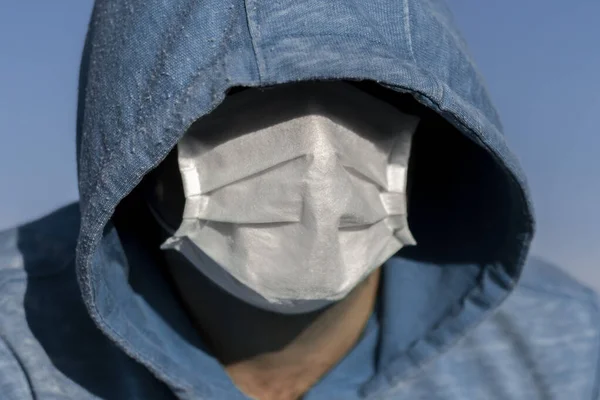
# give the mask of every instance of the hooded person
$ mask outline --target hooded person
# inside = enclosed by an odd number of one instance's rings
[[[595,294],[551,266],[527,255],[535,226],[527,186],[520,167],[504,141],[498,116],[446,7],[439,1],[284,1],[98,0],[94,7],[81,65],[77,133],[77,151],[80,200],[40,220],[0,233],[0,398],[8,400],[41,399],[517,399],[598,399],[599,318]]]

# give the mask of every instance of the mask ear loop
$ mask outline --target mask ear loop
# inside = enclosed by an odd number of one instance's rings
[[[150,212],[153,216],[157,222],[165,232],[172,236],[175,234],[176,230],[174,229],[167,223],[164,220],[151,204],[150,202],[146,202],[147,205]]]

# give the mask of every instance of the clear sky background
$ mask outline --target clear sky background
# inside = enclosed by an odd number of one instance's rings
[[[600,0],[525,0],[488,1],[474,0],[448,0],[483,74],[502,117],[509,142],[521,160],[530,182],[538,219],[538,231],[532,252],[558,264],[580,279],[600,290],[600,58]],[[77,198],[75,162],[75,122],[77,77],[80,54],[92,4],[92,0],[20,0],[0,4],[0,189],[0,230],[42,215]]]

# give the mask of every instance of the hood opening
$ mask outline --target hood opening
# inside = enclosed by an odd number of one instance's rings
[[[396,255],[415,261],[444,265],[478,265],[482,269],[488,265],[498,266],[509,282],[517,281],[519,270],[511,270],[515,238],[511,236],[513,221],[511,216],[514,198],[507,174],[490,153],[467,137],[436,112],[420,103],[411,94],[396,92],[371,81],[352,81],[352,85],[396,107],[402,112],[420,117],[420,122],[413,140],[408,176],[408,222],[418,245],[414,247],[405,247]],[[118,231],[125,230],[138,235],[157,249],[164,237],[164,233],[157,227],[153,217],[146,210],[149,201],[155,210],[168,210],[169,214],[160,216],[172,226],[179,226],[185,201],[177,160],[177,150],[175,146],[161,163],[145,175],[140,184],[117,205],[112,220]],[[251,88],[243,87],[232,87],[227,94],[237,93]],[[213,112],[222,112],[220,104]],[[202,116],[188,129],[193,129]]]
[[[503,261],[502,256],[510,229],[511,193],[507,175],[488,152],[468,138],[437,113],[416,101],[411,94],[394,92],[373,82],[350,82],[353,86],[385,101],[405,113],[420,116],[420,123],[415,134],[410,160],[408,180],[408,217],[410,226],[418,243],[418,248],[405,247],[401,252],[403,257],[428,258],[422,261],[453,263],[476,263],[481,265]],[[176,146],[159,165],[147,174],[139,185],[117,206],[113,220],[119,220],[119,215],[131,213],[120,212],[121,207],[130,209],[135,202],[144,207],[146,202],[151,201],[157,210],[172,210],[171,214],[162,217],[173,226],[179,226],[185,202],[177,162]],[[233,87],[227,93],[232,94],[251,89],[246,87]]]
[[[416,262],[446,266],[456,270],[456,276],[462,276],[462,286],[439,301],[448,302],[443,312],[458,306],[481,281],[486,265],[498,266],[509,281],[516,280],[518,272],[502,268],[512,265],[503,258],[512,227],[510,218],[512,199],[507,175],[489,153],[458,130],[436,112],[421,104],[410,94],[396,92],[372,82],[351,82],[354,86],[389,103],[405,113],[419,116],[421,121],[414,136],[408,174],[408,220],[418,245],[402,249],[396,256]],[[184,198],[177,160],[176,146],[157,167],[148,173],[137,187],[119,203],[112,219],[118,231],[139,237],[151,247],[156,258],[162,260],[158,247],[164,238],[154,219],[147,211],[147,202],[152,202],[157,210],[171,210],[170,215],[160,215],[174,226],[179,226],[184,203]],[[440,315],[432,315],[426,330],[414,333],[415,340],[439,322]],[[400,350],[405,351],[413,344],[408,338]],[[247,88],[240,87],[229,92],[237,93]],[[131,281],[132,288],[136,291],[136,283]]]
[[[378,377],[370,382],[372,388],[379,381],[402,375],[402,371],[398,365],[404,362],[406,352],[416,347],[424,336],[449,323],[443,323],[450,310],[457,310],[483,283],[487,266],[500,267],[499,273],[504,276],[499,286],[516,281],[520,268],[512,270],[516,239],[510,236],[514,230],[512,211],[514,197],[509,176],[487,150],[473,141],[438,113],[417,101],[413,95],[394,91],[369,81],[352,82],[358,88],[366,91],[399,108],[402,112],[419,116],[421,120],[414,138],[409,167],[408,187],[409,193],[408,221],[419,246],[403,248],[396,256],[418,263],[434,264],[455,268],[460,284],[438,299],[438,304],[444,303],[419,330],[409,333],[404,341],[383,339],[379,346],[379,354],[387,354],[385,359],[378,359]],[[158,249],[161,239],[160,230],[147,210],[146,202],[150,199],[170,202],[176,220],[181,217],[184,200],[177,163],[176,146],[158,166],[146,174],[140,183],[117,206],[111,220],[123,242],[137,236],[136,247],[142,242],[142,247],[150,246]],[[206,353],[211,354],[202,343],[196,340],[194,330],[181,311],[174,319],[159,301],[141,284],[142,275],[128,271],[130,288],[186,341]],[[169,176],[173,187],[156,188],[155,183],[159,176]],[[156,190],[163,194],[177,193],[176,196],[156,196]],[[179,305],[176,292],[172,292],[170,296]],[[158,250],[152,254],[158,259],[163,260]],[[392,306],[382,313],[396,313]],[[393,332],[398,326],[381,328]],[[164,279],[169,282],[168,274],[161,273]],[[234,88],[235,93],[246,88]],[[370,390],[367,384],[365,394]]]

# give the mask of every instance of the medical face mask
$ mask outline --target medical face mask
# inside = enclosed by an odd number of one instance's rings
[[[367,94],[346,83],[337,82],[276,88],[263,91],[253,89],[234,95],[215,111],[189,130],[178,145],[178,160],[186,198],[182,224],[161,247],[180,252],[207,277],[233,296],[262,309],[289,314],[314,311],[341,299],[403,246],[415,243],[407,225],[406,182],[411,142],[418,120]]]

